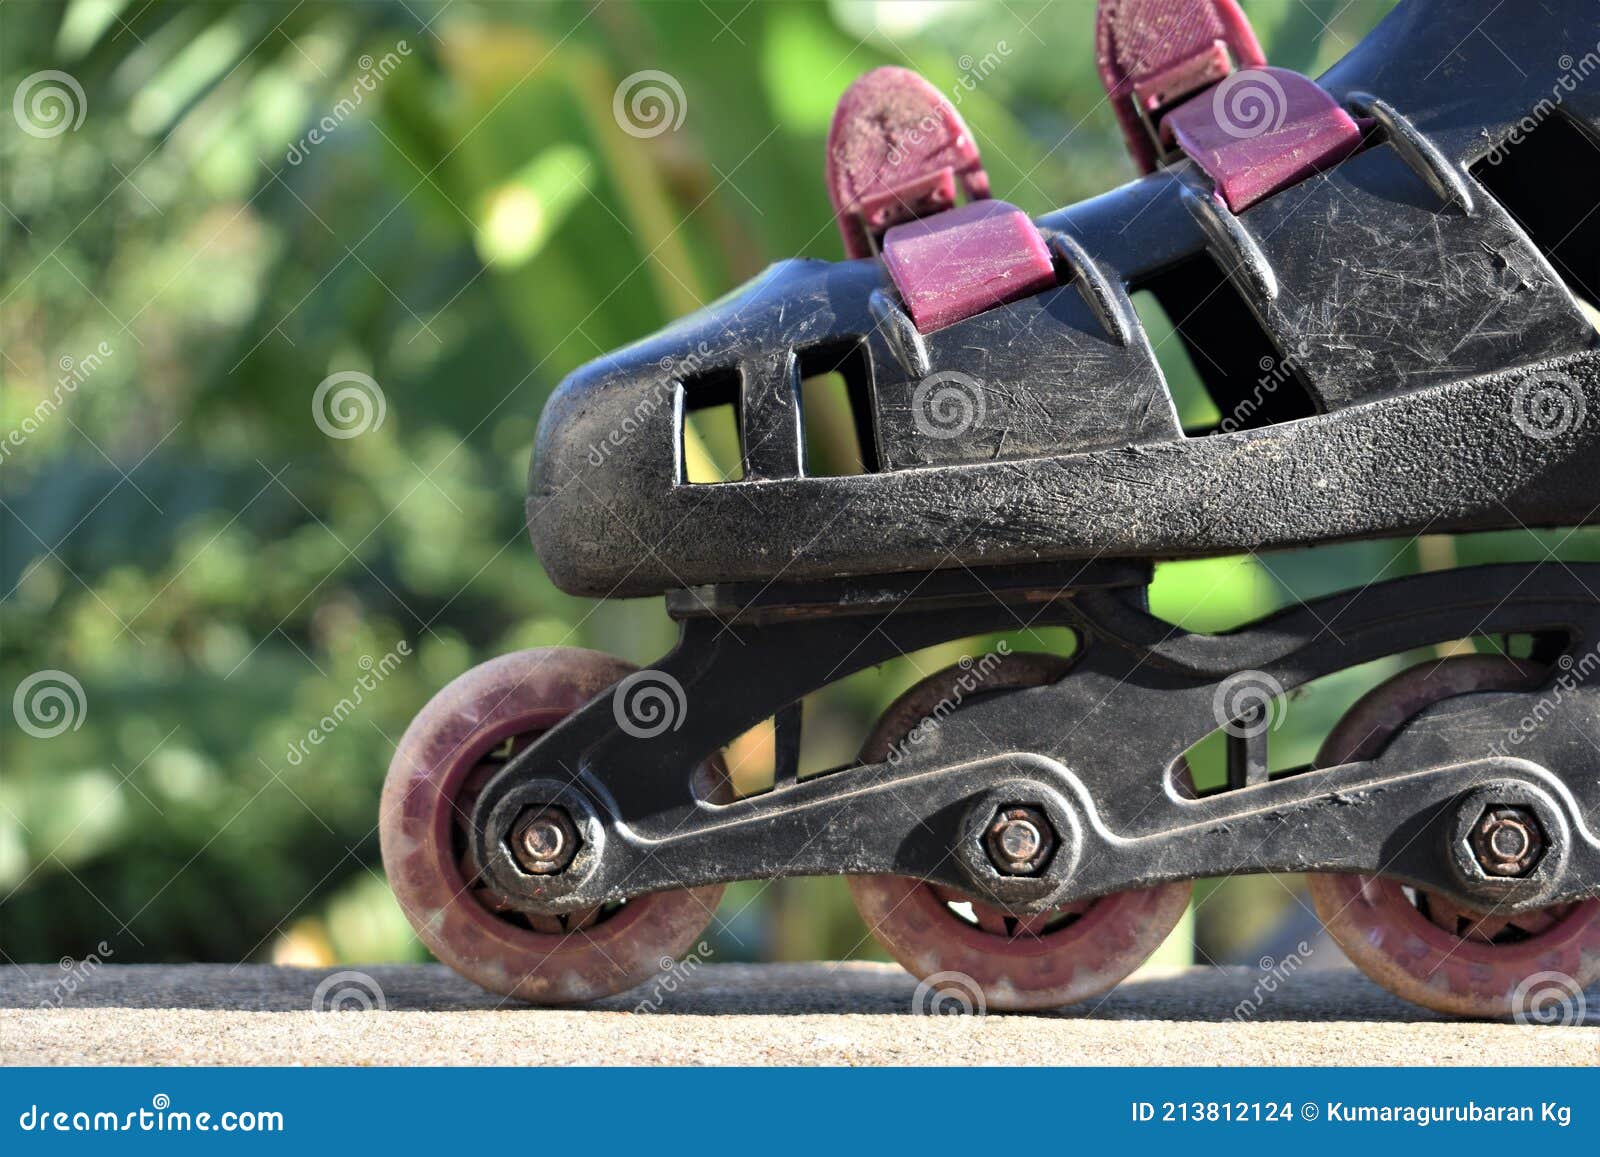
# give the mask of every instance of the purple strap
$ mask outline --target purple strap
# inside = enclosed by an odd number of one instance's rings
[[[1167,114],[1162,123],[1163,134],[1170,132],[1181,150],[1210,176],[1231,210],[1237,212],[1344,159],[1360,145],[1361,128],[1324,90],[1303,75],[1284,69],[1268,67],[1234,73],[1210,90]]]
[[[953,103],[917,72],[886,65],[859,77],[840,98],[828,135],[826,181],[849,258],[873,257],[886,230],[895,225],[952,208],[960,191],[970,202],[988,197],[989,185],[975,141]]]
[[[1143,172],[1154,172],[1166,152],[1155,136],[1165,112],[1239,69],[1257,68],[1267,63],[1261,47],[1236,0],[1098,0],[1096,23],[1096,65],[1133,157]]]
[[[918,330],[924,333],[944,327],[1005,302],[1036,293],[1055,284],[1055,274],[1047,244],[1026,213],[1005,201],[983,200],[892,228],[884,236],[883,261]]]

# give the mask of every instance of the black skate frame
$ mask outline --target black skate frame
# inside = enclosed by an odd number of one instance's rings
[[[475,801],[472,846],[492,888],[529,913],[565,912],[667,888],[804,874],[891,873],[936,881],[1021,913],[1160,881],[1276,870],[1381,873],[1442,893],[1461,905],[1510,912],[1600,894],[1600,696],[1600,566],[1502,565],[1391,581],[1291,609],[1224,636],[1189,635],[1147,614],[1150,560],[1252,552],[1358,538],[1584,525],[1600,510],[1600,344],[1577,296],[1597,297],[1600,240],[1579,232],[1553,260],[1500,200],[1515,167],[1481,166],[1531,133],[1576,132],[1580,147],[1600,148],[1600,83],[1573,89],[1553,108],[1546,72],[1505,65],[1600,52],[1600,7],[1587,0],[1506,5],[1410,0],[1318,83],[1370,127],[1365,148],[1326,171],[1234,215],[1188,161],[1037,220],[1057,263],[1057,286],[923,336],[897,304],[877,261],[784,261],[738,294],[573,374],[546,406],[530,475],[528,526],[550,578],[569,593],[606,597],[666,594],[682,639],[651,671],[683,696],[662,733],[640,739],[621,727],[610,690],[511,760]],[[1232,740],[1228,789],[1186,799],[1179,757],[1221,724],[1213,704],[1230,676],[1257,672],[1285,691],[1370,660],[1465,637],[1532,634],[1551,676],[1544,690],[1464,695],[1423,711],[1372,760],[1268,775],[1264,735]],[[972,697],[888,761],[797,779],[801,697],[852,672],[935,643],[1026,625],[1071,627],[1080,643],[1071,673],[1051,685]],[[1185,434],[1129,294],[1159,285],[1181,303],[1180,335],[1239,334],[1210,387],[1234,426],[1206,437]],[[801,378],[849,364],[867,475],[812,477],[804,452]],[[1493,880],[1475,864],[1464,834],[1491,804],[1534,811],[1548,848],[1527,877]],[[1060,845],[1039,876],[1000,876],[983,853],[978,831],[998,806],[1023,804],[1045,811]],[[684,468],[684,411],[717,396],[737,404],[743,479],[691,484]],[[698,767],[731,739],[774,718],[778,767],[773,791],[721,805]],[[571,810],[585,845],[566,872],[529,876],[508,853],[505,835],[522,809],[552,803]],[[984,412],[949,438],[917,429],[917,389],[945,371],[979,380]],[[1564,423],[1518,430],[1537,391],[1553,389],[1568,408]],[[1545,202],[1596,195],[1576,179],[1539,185]],[[1258,351],[1275,384],[1255,394]]]
[[[651,669],[684,689],[662,734],[636,738],[619,727],[613,687],[510,762],[480,796],[473,819],[475,853],[493,887],[530,912],[555,913],[669,888],[798,875],[891,873],[936,881],[1020,913],[1168,880],[1269,871],[1342,871],[1385,874],[1477,907],[1509,912],[1600,894],[1600,847],[1590,821],[1600,807],[1600,699],[1590,677],[1600,668],[1600,565],[1508,564],[1402,579],[1300,605],[1228,635],[1191,635],[1149,615],[1143,605],[1144,566],[1105,562],[978,573],[950,572],[798,587],[728,588],[682,593],[668,603],[681,620],[681,644]],[[1455,697],[1422,713],[1372,761],[1267,775],[1268,730],[1232,736],[1227,788],[1188,799],[1176,772],[1183,751],[1218,727],[1218,688],[1237,671],[1259,672],[1287,692],[1341,668],[1466,636],[1531,634],[1558,687]],[[939,642],[1021,625],[1072,627],[1081,643],[1071,672],[1051,686],[974,696],[927,727],[895,760],[796,780],[800,696],[854,671]],[[1497,880],[1475,869],[1464,831],[1489,807],[1514,804],[1534,810],[1549,846],[1529,877]],[[525,806],[557,802],[573,811],[592,851],[561,876],[526,875],[504,843],[511,821]],[[688,770],[767,717],[776,717],[778,762],[773,790],[729,804],[710,804],[711,784]],[[1039,806],[1052,821],[1060,846],[1040,876],[1000,876],[983,854],[979,831],[998,806]]]

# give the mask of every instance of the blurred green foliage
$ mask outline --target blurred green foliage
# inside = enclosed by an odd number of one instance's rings
[[[12,0],[0,6],[0,73],[8,96],[55,69],[81,87],[82,123],[48,135],[0,126],[3,429],[28,431],[0,469],[1,686],[7,697],[36,671],[65,671],[84,688],[77,726],[45,739],[0,720],[0,950],[12,961],[84,954],[106,940],[117,960],[404,959],[422,955],[382,882],[374,827],[378,790],[395,740],[428,695],[475,662],[521,646],[576,643],[647,662],[671,644],[671,626],[656,601],[594,606],[553,590],[529,549],[520,518],[524,471],[542,401],[568,370],[709,301],[782,255],[840,256],[820,173],[832,104],[852,78],[881,63],[910,64],[953,93],[981,141],[997,195],[1042,212],[1133,177],[1094,74],[1089,2],[539,3],[452,1],[237,3]],[[1594,554],[1592,537],[1520,536],[1378,544],[1162,568],[1154,606],[1190,629],[1223,629],[1292,599],[1461,559]],[[873,955],[837,880],[732,887],[715,935],[729,958]],[[1276,62],[1315,73],[1347,50],[1390,6],[1383,0],[1246,2]],[[912,679],[961,653],[949,648],[852,679],[807,709],[823,762],[846,760],[878,711]],[[1237,956],[1294,902],[1291,885],[1268,878],[1203,892],[1196,935],[1206,959]],[[313,417],[313,392],[331,373],[367,373],[383,391],[384,420],[356,438],[325,437]],[[612,104],[622,79],[647,68],[668,73],[683,89],[682,125],[648,138],[621,131]],[[1362,672],[1285,724],[1281,749],[1309,760],[1317,733],[1376,673]],[[377,681],[368,670],[404,643],[412,653]],[[328,728],[322,718],[360,689],[360,706]],[[1000,61],[974,83],[973,58]]]

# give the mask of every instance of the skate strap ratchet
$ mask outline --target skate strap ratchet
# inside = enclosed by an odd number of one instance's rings
[[[1212,178],[1218,192],[1235,213],[1344,159],[1361,144],[1362,128],[1327,92],[1306,77],[1288,70],[1268,67],[1234,73],[1207,94],[1175,109],[1161,123],[1162,136],[1169,134],[1182,151]]]
[[[1235,0],[1099,0],[1096,24],[1096,54],[1098,70],[1136,162],[1147,174],[1174,156],[1171,140],[1163,141],[1159,126],[1165,113],[1237,71],[1262,67],[1267,61],[1250,25]]]
[[[1026,213],[1015,206],[998,200],[983,200],[888,229],[883,241],[883,263],[919,332],[928,333],[1001,304],[1039,292],[1055,283],[1056,275],[1047,243]]]
[[[1099,0],[1096,35],[1098,67],[1135,160],[1146,172],[1186,156],[1208,174],[1230,209],[1237,212],[1345,158],[1361,144],[1362,128],[1316,82],[1289,70],[1267,67],[1260,46],[1235,0]]]
[[[970,203],[989,197],[989,182],[972,135],[954,105],[921,75],[900,67],[880,67],[859,78],[841,96],[828,134],[826,180],[847,255],[852,258],[870,257],[879,251],[886,230],[956,206],[958,187]]]

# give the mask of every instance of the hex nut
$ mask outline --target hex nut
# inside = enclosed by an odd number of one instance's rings
[[[513,824],[508,840],[510,855],[524,871],[536,875],[552,875],[561,873],[571,864],[582,843],[578,831],[566,809],[557,805],[545,806],[530,806],[524,810]]]
[[[1473,828],[1469,841],[1477,862],[1486,874],[1502,878],[1526,876],[1534,870],[1544,853],[1547,842],[1536,815],[1529,809],[1521,806],[1504,805],[1487,807]]]
[[[1047,781],[1053,770],[1044,761],[1002,756],[978,765],[977,771],[991,782],[968,800],[952,833],[950,848],[963,880],[949,883],[1019,917],[1048,910],[1067,889],[1079,861],[1082,838],[1079,820],[1070,802]],[[1000,871],[990,857],[988,831],[1000,814],[1015,808],[1032,808],[1043,816],[1054,841],[1052,850],[1040,859],[1035,875],[1014,875]]]
[[[1037,807],[1019,804],[999,808],[985,829],[984,836],[985,851],[997,871],[1006,876],[1035,876],[1046,867],[1056,848],[1056,836],[1048,817]]]

